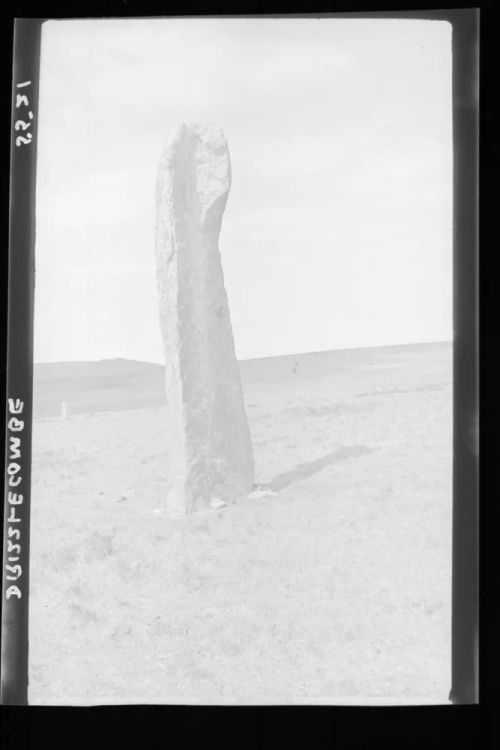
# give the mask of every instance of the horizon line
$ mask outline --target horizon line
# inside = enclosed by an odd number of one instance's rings
[[[319,350],[272,355],[267,355],[259,357],[237,358],[237,363],[249,362],[290,357],[298,357],[310,355],[326,354],[336,352],[379,349],[426,346],[432,345],[453,344],[453,339],[445,339],[434,341],[412,342],[366,346],[343,347],[336,349]],[[61,360],[39,361],[33,362],[33,366],[38,365],[63,364],[92,363],[124,361],[163,366],[163,362],[147,360],[143,360],[127,357],[108,357],[110,358],[90,359]]]

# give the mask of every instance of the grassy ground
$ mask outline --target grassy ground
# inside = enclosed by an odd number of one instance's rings
[[[100,414],[78,414],[78,402],[92,403],[91,388],[73,388],[73,418],[34,420],[30,625],[30,699],[31,703],[168,702],[249,702],[391,697],[447,701],[450,675],[452,401],[450,344],[325,353],[242,363],[242,377],[256,460],[256,482],[270,483],[278,494],[178,520],[154,513],[165,492],[164,411],[162,406]],[[121,383],[124,401],[113,400],[113,409],[124,408],[134,400]],[[53,404],[61,397],[53,370]],[[43,390],[34,388],[42,412]]]

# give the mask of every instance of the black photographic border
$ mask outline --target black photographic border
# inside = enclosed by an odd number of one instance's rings
[[[420,707],[202,707],[145,706],[78,708],[13,708],[25,702],[15,700],[6,708],[10,727],[20,729],[28,710],[31,722],[36,716],[40,731],[60,721],[61,710],[68,725],[80,726],[83,717],[107,721],[121,725],[114,738],[129,738],[127,717],[142,726],[141,739],[161,739],[160,731],[176,716],[187,738],[205,738],[219,723],[239,729],[233,743],[243,747],[280,746],[288,739],[314,747],[338,744],[348,747],[362,747],[354,738],[360,735],[371,738],[370,745],[386,740],[387,730],[410,748],[423,746],[412,742],[422,733],[430,747],[460,737],[471,747],[479,740],[479,706],[465,704],[484,703],[483,678],[490,672],[482,648],[491,643],[494,633],[491,623],[479,621],[479,602],[481,597],[482,609],[492,574],[485,569],[492,559],[488,551],[479,550],[479,473],[477,428],[479,409],[479,153],[479,93],[477,83],[479,16],[478,8],[426,9],[422,10],[394,8],[367,9],[367,4],[353,4],[348,8],[318,3],[310,13],[263,4],[234,13],[224,8],[202,10],[187,3],[152,9],[145,3],[134,10],[129,0],[118,3],[103,3],[92,9],[90,4],[71,4],[70,9],[46,9],[42,20],[53,18],[176,16],[311,16],[446,19],[453,27],[454,240],[454,456],[452,672],[450,699],[456,706]],[[494,138],[492,90],[484,64],[483,38],[488,38],[490,61],[494,55],[494,21],[498,19],[496,12],[481,8],[481,105],[485,87],[488,98],[485,104],[490,138]],[[2,26],[4,45],[4,82],[8,82],[10,103],[12,76],[12,33],[14,17],[37,19],[37,10],[19,2]],[[19,372],[14,370],[9,356],[7,372],[19,391],[20,384],[29,389],[33,361],[27,362],[32,342],[26,341]],[[23,305],[25,318],[18,322],[19,330],[32,331],[32,303]],[[492,199],[484,199],[481,191],[481,222],[492,218]],[[447,717],[438,722],[444,733],[435,736],[418,717],[433,724],[439,714]],[[484,517],[493,520],[489,509],[482,513],[481,538],[492,540],[492,527],[484,528]],[[64,739],[84,740],[71,730]],[[9,728],[5,737],[9,742],[16,740]],[[8,126],[11,139],[10,123],[4,122],[4,144]],[[489,173],[494,179],[496,164],[494,159]],[[489,151],[498,162],[498,147]],[[494,294],[492,277],[487,292]],[[27,638],[27,632],[21,629],[19,638]],[[481,582],[479,586],[479,560],[481,555]],[[481,630],[481,654],[477,642]],[[4,200],[4,219],[9,215]],[[308,730],[300,732],[305,719]],[[3,257],[3,272],[7,267],[7,259]],[[481,420],[487,416],[481,405]],[[484,149],[481,139],[482,165]]]

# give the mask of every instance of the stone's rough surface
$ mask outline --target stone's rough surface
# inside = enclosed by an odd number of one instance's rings
[[[156,201],[156,250],[160,319],[166,362],[166,374],[169,486],[166,504],[170,510],[183,512],[209,506],[210,498],[215,496],[229,503],[252,490],[254,470],[253,453],[245,410],[218,245],[220,226],[230,186],[230,163],[227,143],[221,130],[205,124],[182,124],[167,139],[159,167]]]

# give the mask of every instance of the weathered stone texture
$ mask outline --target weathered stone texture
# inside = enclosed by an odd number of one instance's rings
[[[227,143],[221,130],[205,124],[182,124],[167,139],[159,167],[156,201],[156,249],[160,320],[166,363],[166,377],[169,487],[166,503],[170,509],[183,512],[206,506],[214,496],[230,502],[251,491],[254,471],[252,445],[246,416],[218,245],[221,222],[230,186],[230,163]]]

